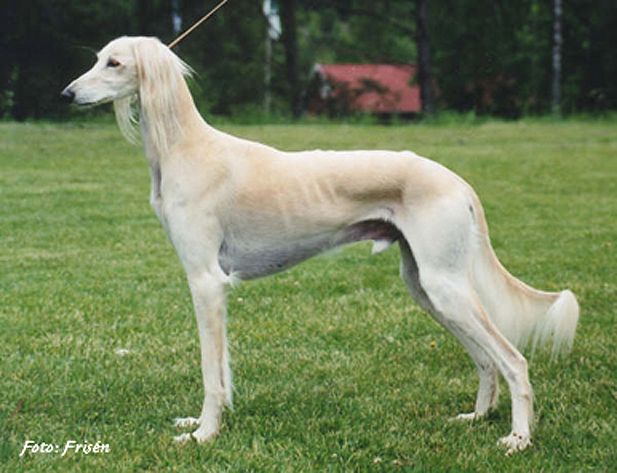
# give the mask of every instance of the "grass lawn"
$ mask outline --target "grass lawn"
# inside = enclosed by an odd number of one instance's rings
[[[199,414],[202,398],[197,332],[182,269],[149,205],[149,174],[140,149],[126,143],[112,124],[0,124],[1,277],[0,281],[0,470],[5,471],[413,471],[617,471],[617,137],[617,121],[584,121],[392,126],[299,125],[295,126],[226,126],[225,131],[286,149],[410,149],[445,164],[472,183],[484,203],[495,249],[508,270],[537,288],[556,290],[568,287],[578,295],[582,311],[578,334],[570,357],[552,364],[547,353],[536,353],[530,364],[537,419],[533,447],[509,459],[495,442],[510,429],[509,392],[503,382],[500,408],[486,420],[467,425],[448,421],[455,414],[472,410],[477,388],[475,367],[460,345],[413,302],[399,278],[397,249],[371,257],[368,242],[311,260],[283,274],[234,287],[229,296],[229,331],[235,383],[235,410],[226,413],[220,437],[205,446],[173,444],[173,417]],[[109,453],[62,452],[69,442],[109,445]],[[60,452],[20,454],[27,440],[58,446]]]

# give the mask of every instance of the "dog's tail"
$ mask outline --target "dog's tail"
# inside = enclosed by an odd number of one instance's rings
[[[573,293],[568,290],[557,292],[547,292],[534,289],[513,276],[505,269],[498,259],[491,245],[484,213],[478,198],[472,190],[478,242],[473,263],[473,279],[475,291],[491,320],[503,335],[519,349],[526,349],[531,343],[532,351],[539,345],[545,345],[552,339],[552,356],[569,352],[572,346],[579,316],[579,306]]]

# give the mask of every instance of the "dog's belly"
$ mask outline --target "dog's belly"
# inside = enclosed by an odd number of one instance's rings
[[[266,276],[283,271],[307,259],[337,247],[363,240],[370,240],[379,241],[382,250],[401,237],[401,232],[392,224],[382,219],[369,219],[338,229],[299,238],[286,238],[282,235],[266,240],[259,238],[258,233],[247,232],[239,238],[239,235],[230,236],[224,240],[219,251],[219,263],[224,272],[242,280],[252,279]]]
[[[268,243],[252,241],[250,245],[229,239],[224,241],[219,252],[219,263],[224,272],[240,279],[244,280],[257,278],[283,271],[309,258],[337,246],[334,242],[335,238],[331,235],[318,235],[311,237],[294,241],[274,240]]]

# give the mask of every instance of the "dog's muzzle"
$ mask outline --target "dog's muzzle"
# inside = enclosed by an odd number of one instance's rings
[[[75,93],[69,88],[68,87],[61,92],[61,97],[66,101],[69,103],[73,102],[75,97]]]

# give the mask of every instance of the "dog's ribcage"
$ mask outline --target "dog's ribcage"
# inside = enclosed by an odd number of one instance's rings
[[[400,238],[400,233],[393,224],[394,208],[400,204],[395,196],[387,195],[376,199],[374,195],[355,195],[347,189],[340,191],[341,182],[345,180],[344,167],[338,160],[339,174],[335,175],[326,172],[322,175],[298,174],[295,182],[284,181],[284,173],[273,173],[282,177],[280,181],[272,180],[268,198],[258,198],[254,195],[240,196],[224,222],[224,238],[219,251],[219,263],[224,271],[240,279],[253,279],[282,271],[311,257],[339,246],[362,240],[378,240],[382,249]],[[362,187],[369,193],[380,193],[380,183]],[[287,155],[291,162],[298,158],[296,165],[302,166],[302,153]],[[357,159],[357,165],[366,165],[367,158]],[[384,161],[389,159],[381,153]],[[348,159],[345,154],[340,160]],[[354,181],[350,187],[359,184]],[[353,159],[348,163],[353,166]]]

